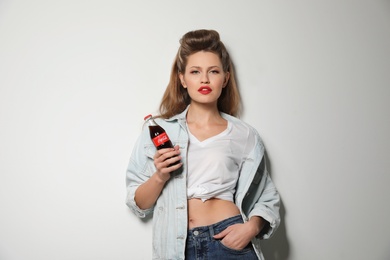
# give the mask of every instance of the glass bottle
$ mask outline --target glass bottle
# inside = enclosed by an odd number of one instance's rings
[[[144,119],[148,124],[150,135],[152,141],[157,150],[158,150],[165,148],[174,148],[173,144],[172,143],[165,130],[159,125],[154,120],[152,115],[147,115]],[[180,162],[178,161],[168,166],[171,166],[176,164]]]

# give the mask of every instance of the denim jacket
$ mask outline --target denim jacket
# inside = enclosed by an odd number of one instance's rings
[[[153,160],[156,149],[151,141],[148,128],[144,128],[134,147],[128,167],[126,176],[127,194],[126,203],[137,216],[143,218],[149,214],[153,213],[153,259],[184,259],[187,230],[187,192],[186,181],[187,171],[186,164],[189,139],[186,123],[187,110],[169,119],[156,119],[157,123],[165,129],[173,144],[180,146],[183,167],[173,173],[170,180],[166,184],[155,205],[148,209],[140,209],[136,204],[134,198],[136,189],[149,178],[156,171]],[[279,209],[280,201],[279,195],[266,169],[264,157],[264,147],[260,137],[256,130],[242,121],[227,114],[221,113],[224,118],[234,124],[240,124],[246,126],[253,134],[255,142],[254,147],[242,164],[235,194],[235,203],[240,211],[244,221],[248,221],[252,216],[260,216],[270,223],[265,231],[251,240],[259,259],[263,259],[259,240],[269,238],[279,225],[280,221]]]

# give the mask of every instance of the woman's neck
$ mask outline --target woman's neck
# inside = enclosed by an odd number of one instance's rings
[[[211,123],[215,124],[216,123],[221,123],[225,121],[220,114],[219,110],[218,110],[217,106],[208,106],[195,104],[191,104],[189,107],[187,114],[187,123],[195,123],[199,125],[206,125]]]

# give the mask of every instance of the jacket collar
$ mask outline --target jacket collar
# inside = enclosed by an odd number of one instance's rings
[[[176,115],[172,117],[167,119],[167,121],[172,121],[176,120],[180,121],[184,121],[186,120],[186,116],[190,105],[188,105],[184,111],[179,114]]]

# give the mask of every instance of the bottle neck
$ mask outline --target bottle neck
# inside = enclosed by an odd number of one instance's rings
[[[150,126],[157,126],[158,125],[155,121],[153,117],[149,117],[146,121]]]

